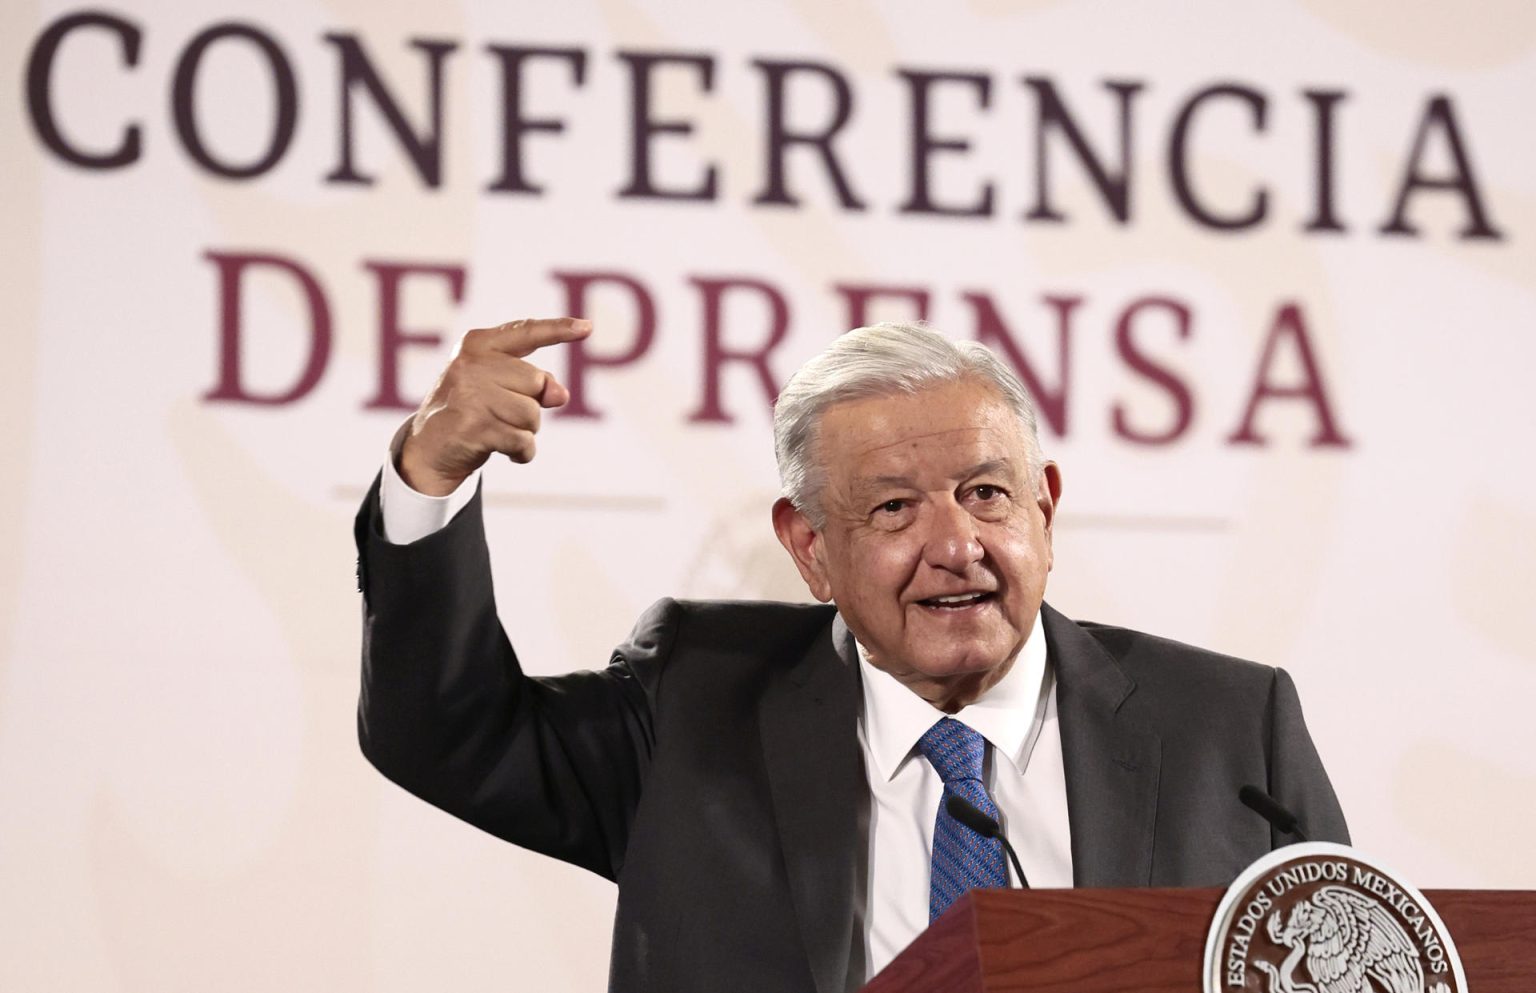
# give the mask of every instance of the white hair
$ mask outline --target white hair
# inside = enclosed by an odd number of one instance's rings
[[[1019,377],[985,346],[975,341],[956,342],[921,324],[881,323],[848,331],[800,368],[780,393],[774,408],[775,451],[782,493],[818,530],[826,524],[820,498],[826,470],[817,457],[819,424],[824,411],[839,402],[900,394],[915,394],[932,387],[973,378],[995,388],[1003,401],[1017,414],[1028,443],[1028,467],[1032,484],[1036,480],[1043,461],[1039,448],[1035,408]]]

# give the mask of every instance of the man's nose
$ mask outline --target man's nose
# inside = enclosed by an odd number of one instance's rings
[[[957,573],[964,572],[971,564],[981,560],[984,554],[974,517],[958,504],[951,503],[934,506],[930,529],[925,546],[925,560],[929,565]]]

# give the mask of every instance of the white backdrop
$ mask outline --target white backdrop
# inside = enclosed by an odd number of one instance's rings
[[[493,465],[486,486],[501,613],[532,671],[598,665],[657,596],[804,596],[767,523],[775,487],[765,386],[750,363],[720,365],[718,418],[701,421],[708,350],[704,282],[750,279],[783,299],[785,334],[764,360],[777,383],[851,321],[844,285],[924,289],[935,326],[974,338],[989,306],[1055,406],[1042,441],[1066,477],[1049,600],[1070,615],[1139,627],[1290,669],[1360,846],[1424,887],[1536,886],[1536,860],[1525,837],[1536,773],[1528,702],[1536,685],[1536,475],[1530,458],[1536,340],[1535,13],[1525,4],[1015,2],[734,5],[698,3],[219,3],[7,4],[0,12],[3,297],[8,311],[0,431],[0,988],[15,991],[602,989],[613,895],[606,881],[521,853],[411,799],[371,771],[354,744],[358,623],[349,520],[403,411],[368,407],[394,354],[402,399],[419,398],[462,329],[567,309],[561,274],[621,273],[645,287],[656,309],[653,342],[633,363],[587,368],[583,397],[600,418],[552,418],[533,466]],[[814,147],[786,150],[787,204],[765,204],[769,73],[753,61],[819,63],[788,78],[786,127],[816,132],[836,116],[831,79],[845,80],[852,108],[829,147],[860,210],[849,209]],[[526,60],[516,106],[565,129],[528,132],[520,164],[541,193],[486,190],[503,176],[502,76],[491,46],[575,49]],[[440,176],[431,184],[361,83],[343,97],[342,47],[359,45],[431,163],[429,41],[441,43]],[[236,311],[221,310],[221,278],[236,256],[280,256],[309,273],[330,314],[331,346],[307,390],[300,373],[318,357],[314,315],[291,268],[247,266]],[[925,153],[931,204],[992,208],[978,217],[912,210],[916,73],[965,74],[928,85],[930,137],[969,147]],[[771,297],[737,283],[723,295],[722,347],[750,353],[770,340]],[[593,354],[618,357],[636,343],[635,299],[611,281],[592,290]],[[633,104],[638,57],[695,56],[655,67],[648,116],[692,129],[638,138]],[[657,189],[692,190],[715,168],[713,199],[622,197],[638,141]],[[1123,206],[1108,202],[1060,123],[1042,122],[1042,89],[1057,95]],[[279,120],[275,64],[292,67],[292,141],[275,149]],[[39,56],[49,26],[90,9],[113,19],[64,31],[51,60]],[[869,317],[912,317],[911,299],[883,296]],[[400,328],[440,340],[389,348],[389,311]],[[239,323],[238,359],[220,345],[224,316]],[[384,301],[385,265],[416,267]],[[180,71],[192,110],[178,131],[174,108]]]

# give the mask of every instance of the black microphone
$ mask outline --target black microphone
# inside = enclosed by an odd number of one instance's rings
[[[946,801],[945,808],[949,815],[963,825],[988,839],[996,839],[1000,841],[1010,859],[1020,884],[1024,888],[1030,888],[1029,884],[1015,851],[1001,830],[998,822],[960,796],[951,794]]]
[[[1252,785],[1244,785],[1239,789],[1238,797],[1242,803],[1266,819],[1270,825],[1283,834],[1293,835],[1300,841],[1308,841],[1306,834],[1302,831],[1297,816],[1264,791]]]

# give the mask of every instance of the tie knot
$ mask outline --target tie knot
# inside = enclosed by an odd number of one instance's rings
[[[939,774],[943,782],[948,785],[967,779],[981,781],[986,738],[965,724],[951,718],[945,717],[933,725],[918,741],[918,748]]]

